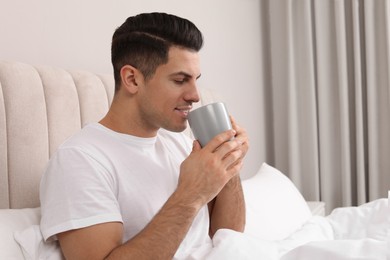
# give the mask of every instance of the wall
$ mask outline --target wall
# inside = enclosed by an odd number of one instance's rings
[[[105,1],[99,0],[86,0],[82,1],[72,0],[63,1],[45,0],[28,1],[16,0],[10,1],[0,0],[0,59],[56,66],[68,69],[84,69],[99,73],[111,73],[110,54],[110,44],[112,33],[127,17],[141,12],[162,11],[185,17],[194,22],[204,34],[205,44],[201,52],[202,77],[199,81],[199,85],[213,89],[227,105],[230,112],[242,126],[247,129],[251,142],[251,147],[242,173],[244,178],[253,175],[264,160],[264,138],[262,133],[263,117],[261,82],[262,78],[261,72],[262,61],[260,30],[260,5],[258,0],[198,0],[194,1],[172,0],[161,1],[157,0],[134,1],[130,0]]]

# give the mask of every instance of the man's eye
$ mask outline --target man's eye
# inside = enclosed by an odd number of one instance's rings
[[[183,78],[185,79],[176,79],[173,81],[177,84],[183,84],[188,81],[186,80],[188,79]]]

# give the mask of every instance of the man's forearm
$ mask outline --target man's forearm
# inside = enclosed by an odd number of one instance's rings
[[[200,207],[194,203],[179,198],[180,194],[174,194],[165,204],[160,211],[142,231],[133,238],[117,248],[113,250],[107,259],[172,259],[177,250],[192,224],[193,220],[199,211]]]
[[[213,236],[218,229],[224,228],[231,229],[236,231],[243,232],[245,225],[245,202],[242,189],[241,182],[239,175],[237,175],[230,180],[221,191],[215,199],[213,203],[210,208],[211,212],[210,235]]]

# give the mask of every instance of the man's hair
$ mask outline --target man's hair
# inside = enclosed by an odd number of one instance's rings
[[[177,46],[196,51],[200,50],[203,44],[203,36],[197,27],[189,20],[165,13],[145,13],[130,17],[114,32],[112,40],[111,53],[111,58],[114,72],[115,84],[115,89],[118,90],[121,83],[120,71],[123,66],[130,65],[140,70],[144,77],[148,79],[153,76],[158,66],[168,63],[168,54],[170,47]]]

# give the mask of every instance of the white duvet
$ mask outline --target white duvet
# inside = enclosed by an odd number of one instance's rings
[[[244,233],[235,232],[227,229],[219,230],[213,238],[212,243],[176,257],[179,259],[201,259],[212,260],[221,259],[226,260],[257,259],[272,260],[276,259],[285,260],[324,259],[340,260],[355,259],[385,259],[390,260],[390,211],[389,198],[375,200],[357,207],[344,207],[333,210],[331,214],[326,217],[312,216],[306,202],[296,187],[285,175],[275,168],[264,163],[253,177],[243,181],[243,188],[247,212],[246,229]],[[34,225],[24,230],[15,232],[14,237],[21,248],[25,259],[62,259],[61,252],[57,242],[43,242],[41,233],[38,225]]]
[[[390,259],[390,231],[389,226],[390,220],[389,203],[388,199],[380,199],[363,205],[359,207],[348,207],[335,209],[329,216],[325,217],[314,216],[298,230],[285,239],[277,241],[271,241],[263,240],[251,235],[236,232],[229,230],[219,230],[213,238],[213,248],[203,254],[201,258],[213,260],[218,259],[279,259],[283,260],[322,259],[342,260],[351,259]],[[194,258],[200,258],[195,254]]]
[[[325,259],[339,260],[360,259],[369,260],[390,259],[390,212],[388,199],[381,199],[356,207],[348,207],[335,209],[328,217],[313,216],[299,229],[285,239],[274,241],[268,241],[252,235],[225,229],[219,230],[213,238],[213,245],[207,246],[194,252],[185,259],[230,260],[244,259],[281,260]],[[15,233],[15,237],[22,249],[25,259],[62,259],[58,244],[53,242],[43,243],[39,230],[39,226],[33,226],[21,232]]]

